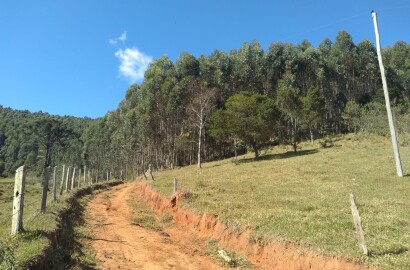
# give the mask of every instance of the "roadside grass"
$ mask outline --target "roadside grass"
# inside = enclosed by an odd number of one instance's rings
[[[219,253],[221,250],[220,246],[219,248],[219,243],[216,239],[211,239],[208,243],[206,247],[206,253],[209,257],[210,256],[216,260],[221,265],[225,267],[241,269],[253,269],[253,267],[251,263],[244,258],[240,256],[233,251],[228,249],[223,249],[223,250],[227,255],[230,259],[230,261],[227,261],[220,256]]]
[[[62,200],[49,204],[46,213],[40,216],[40,210],[42,187],[38,182],[27,178],[23,215],[23,225],[25,232],[15,237],[10,236],[12,220],[12,211],[14,184],[14,178],[9,178],[0,180],[0,242],[3,248],[0,248],[0,254],[9,259],[2,260],[0,255],[0,269],[7,269],[6,265],[14,265],[17,269],[29,267],[32,262],[28,262],[28,258],[32,258],[41,257],[49,242],[45,235],[50,232],[56,229],[56,225],[54,212],[62,205]],[[51,200],[51,195],[47,199],[49,203]]]
[[[75,246],[72,246],[72,250],[68,250],[69,246],[58,246],[53,252],[55,257],[50,260],[49,253],[51,248],[50,235],[53,235],[58,230],[66,229],[63,227],[70,227],[69,230],[75,230],[73,224],[61,224],[62,213],[69,213],[74,208],[79,206],[78,202],[71,197],[78,191],[74,190],[57,197],[57,201],[53,202],[51,192],[48,193],[46,213],[42,214],[39,212],[41,201],[42,187],[38,180],[28,177],[26,183],[26,189],[24,201],[23,220],[23,224],[24,232],[14,237],[10,236],[12,219],[12,211],[14,182],[14,178],[4,179],[0,179],[0,269],[30,269],[40,263],[46,258],[45,262],[55,264],[43,266],[49,269],[59,269],[58,267],[64,267],[70,264],[73,265],[79,262],[75,256]],[[65,249],[73,254],[68,255],[64,253]],[[83,267],[79,269],[88,269]],[[73,218],[72,222],[76,222]]]
[[[301,144],[301,149],[295,153],[283,146],[279,146],[268,150],[258,159],[254,159],[252,153],[239,157],[237,163],[230,159],[203,164],[201,171],[194,166],[155,173],[155,181],[151,184],[167,197],[172,196],[174,176],[179,179],[179,189],[190,193],[189,198],[183,204],[199,212],[214,213],[222,221],[238,232],[248,228],[253,230],[252,236],[255,241],[263,243],[270,241],[288,241],[307,246],[321,253],[361,261],[373,266],[379,266],[383,269],[410,269],[410,175],[400,178],[396,174],[390,138],[361,134],[348,134],[331,138],[331,147],[321,148],[319,141],[312,145],[306,142]],[[355,193],[365,233],[365,240],[371,255],[367,257],[359,253],[350,208],[349,196],[351,192]],[[402,144],[400,150],[405,174],[410,172],[410,144]]]

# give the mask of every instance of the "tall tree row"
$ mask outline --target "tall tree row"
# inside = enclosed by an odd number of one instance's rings
[[[170,168],[192,164],[201,166],[201,162],[226,157],[247,149],[257,152],[264,144],[289,143],[296,152],[298,143],[303,139],[314,140],[324,135],[359,130],[363,125],[363,119],[370,119],[383,102],[383,96],[376,51],[372,42],[365,40],[355,44],[347,31],[340,31],[334,41],[326,38],[315,48],[306,40],[298,44],[274,42],[265,51],[257,41],[245,42],[239,49],[226,52],[216,50],[208,56],[204,55],[197,57],[185,52],[174,62],[165,56],[155,60],[149,67],[141,85],[134,84],[130,86],[118,108],[95,120],[76,120],[71,122],[64,118],[58,119],[73,129],[73,136],[53,144],[51,160],[40,162],[45,144],[37,136],[30,136],[30,132],[17,132],[12,126],[26,126],[6,115],[14,113],[2,108],[0,126],[0,175],[10,174],[19,164],[26,163],[41,168],[45,163],[50,164],[55,160],[76,162],[93,170],[93,174],[103,176],[108,170],[119,176],[121,171],[129,176],[143,173],[150,165],[154,169]],[[404,42],[397,42],[394,46],[383,48],[383,54],[391,98],[399,113],[408,114],[410,105],[410,46]],[[27,112],[19,112],[20,116],[29,118],[36,117]]]
[[[88,164],[103,169],[125,170],[130,174],[139,174],[146,170],[149,164],[157,169],[193,164],[200,166],[202,160],[208,160],[233,155],[242,140],[242,147],[257,151],[247,133],[258,136],[258,145],[277,143],[290,143],[296,151],[298,142],[302,139],[314,140],[325,134],[353,131],[358,128],[346,119],[345,104],[355,104],[362,107],[372,102],[382,102],[380,78],[376,50],[372,42],[365,40],[355,44],[347,31],[340,31],[333,42],[326,37],[315,49],[307,40],[296,45],[278,42],[272,43],[265,52],[257,41],[246,42],[237,50],[232,50],[228,53],[216,50],[208,56],[202,55],[197,58],[185,52],[174,62],[165,55],[151,64],[141,85],[131,85],[118,109],[92,124],[87,133],[84,153]],[[383,50],[393,101],[397,104],[407,104],[410,97],[409,87],[410,71],[409,44],[398,42],[392,47],[388,47]],[[234,111],[243,109],[232,107],[233,100],[241,100],[243,108],[252,104],[252,93],[268,97],[280,113],[275,114],[276,120],[258,132],[252,132],[252,125],[244,126],[233,135],[233,124],[237,119],[227,120],[229,113],[220,110]],[[231,96],[242,95],[228,101]]]

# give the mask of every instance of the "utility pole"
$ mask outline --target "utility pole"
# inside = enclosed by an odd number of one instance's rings
[[[399,177],[403,177],[402,167],[399,150],[393,118],[391,108],[389,96],[385,74],[385,72],[382,60],[380,45],[380,40],[378,27],[377,16],[376,11],[371,11],[372,15],[374,24],[376,40],[378,59],[382,80],[385,100],[390,130],[393,147],[397,174]]]

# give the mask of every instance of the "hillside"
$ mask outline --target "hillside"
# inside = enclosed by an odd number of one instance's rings
[[[318,143],[312,146],[305,142],[296,154],[283,147],[275,147],[265,152],[257,161],[250,155],[240,156],[237,163],[230,159],[204,164],[203,169],[199,170],[193,166],[155,173],[155,181],[151,184],[169,197],[172,193],[174,176],[178,178],[180,190],[189,194],[184,206],[200,211],[217,214],[218,219],[237,231],[251,228],[254,241],[289,241],[309,246],[318,252],[359,260],[386,269],[408,269],[410,265],[409,239],[410,219],[408,193],[408,176],[401,178],[396,177],[390,140],[385,137],[349,134],[332,139],[333,147],[323,149]],[[358,250],[350,208],[349,195],[353,191],[357,197],[366,239],[371,256],[365,258]],[[410,146],[402,144],[401,150],[405,174],[409,172],[410,167],[407,161],[410,155]]]
[[[65,130],[57,135],[59,142],[55,144],[51,152],[48,166],[59,165],[62,163],[68,163],[77,165],[81,165],[83,141],[82,137],[85,130],[94,120],[87,118],[80,118],[68,116],[57,116],[42,112],[37,112],[33,113],[26,110],[14,110],[10,108],[6,108],[0,105],[0,177],[13,176],[16,169],[21,165],[25,164],[33,174],[40,174],[44,164],[45,143],[42,137],[42,131],[38,131],[42,123],[56,123]]]

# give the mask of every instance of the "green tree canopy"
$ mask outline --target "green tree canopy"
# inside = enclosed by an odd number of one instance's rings
[[[260,94],[247,92],[241,92],[230,97],[225,104],[225,109],[215,112],[211,120],[210,131],[210,135],[219,140],[235,140],[236,138],[242,140],[247,146],[252,147],[255,153],[255,157],[259,157],[259,152],[260,146],[272,137],[275,131],[277,122],[279,118],[279,112],[276,107],[274,101],[266,96]]]

